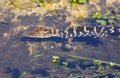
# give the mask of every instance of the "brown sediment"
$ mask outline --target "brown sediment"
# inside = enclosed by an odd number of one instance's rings
[[[30,56],[35,52],[38,46],[36,45],[38,44],[32,43],[27,42],[29,53]]]

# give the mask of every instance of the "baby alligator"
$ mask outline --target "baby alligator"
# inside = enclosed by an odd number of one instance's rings
[[[40,38],[44,38],[55,37],[59,37],[68,39],[76,37],[91,37],[91,36],[95,38],[103,38],[111,36],[115,36],[120,34],[120,27],[118,26],[94,26],[96,27],[88,26],[72,26],[68,27],[65,29],[59,29],[51,27],[40,26],[40,27],[35,28],[34,30],[30,32],[26,32],[24,35],[25,37]]]

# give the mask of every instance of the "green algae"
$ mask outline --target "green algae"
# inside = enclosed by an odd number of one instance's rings
[[[102,17],[101,13],[99,12],[95,12],[92,16],[92,18],[97,19]]]
[[[60,63],[59,62],[59,57],[57,56],[52,56],[52,62],[56,64]]]
[[[115,23],[117,22],[115,21],[120,19],[120,15],[118,11],[117,13],[118,9],[111,9],[113,10],[108,10],[104,12],[96,12],[92,14],[92,18],[94,19],[96,23],[102,26],[108,25],[111,24]],[[113,13],[113,11],[114,11],[114,12]]]
[[[39,6],[41,7],[45,6],[45,2],[50,3],[54,1],[51,0],[31,0],[34,2]]]
[[[87,3],[87,0],[70,0],[69,2],[71,3],[72,7],[74,7],[80,4],[84,4]]]

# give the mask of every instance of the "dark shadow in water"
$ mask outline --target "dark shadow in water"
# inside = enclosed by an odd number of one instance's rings
[[[9,23],[4,21],[2,21],[1,23],[0,21],[0,26],[7,25],[9,25]]]
[[[8,74],[12,72],[12,69],[10,67],[6,67],[4,71],[4,73]]]
[[[13,69],[12,72],[12,78],[20,78],[20,74],[21,74],[19,70],[17,69]]]
[[[96,38],[90,37],[76,37],[72,40],[72,44],[74,44],[74,42],[79,42],[77,43],[84,42],[85,42],[86,45],[90,45],[95,47],[98,46],[102,45],[103,43],[104,42],[100,41],[101,40]],[[72,46],[71,48],[68,48],[64,45],[68,42],[66,40],[65,44],[62,45],[61,48],[63,51],[71,51],[72,50]]]
[[[38,75],[39,74],[44,77],[51,75],[48,73],[50,72],[48,72],[44,69],[36,69],[31,72],[33,75]]]
[[[21,72],[20,73],[19,69],[11,69],[10,67],[6,67],[5,71],[3,72],[7,74],[11,74],[12,76],[12,78],[20,78]]]
[[[55,27],[60,29],[64,29],[72,23],[70,22],[66,22],[66,16],[67,18],[66,13],[70,14],[69,13],[62,9],[60,9],[58,10],[52,11],[45,14],[43,20],[42,18],[42,22],[43,22],[45,26],[50,26],[48,27],[52,26],[56,26]],[[53,15],[52,16],[48,14],[52,14],[50,13],[57,13]]]
[[[21,40],[21,41],[26,42],[26,41],[33,42],[38,42],[51,41],[58,42],[64,44],[68,43],[67,42],[67,39],[62,38],[58,37],[42,38],[35,38],[27,37],[23,37]],[[75,41],[80,42],[84,42],[88,45],[97,46],[99,46],[99,44],[103,44],[104,43],[97,38],[89,37],[81,37],[79,38],[77,37],[73,39],[73,43]]]
[[[87,45],[98,46],[101,44],[103,44],[103,43],[99,38],[89,37],[77,37],[73,39],[73,43],[74,41],[81,42],[85,42]]]
[[[33,13],[34,14],[24,16],[20,15],[16,18],[21,21],[21,24],[27,26],[25,25],[30,25],[31,24],[36,26],[39,25],[40,21],[39,20],[39,16],[37,16],[37,15]],[[33,19],[34,19],[34,20],[33,21]]]
[[[65,39],[57,37],[44,38],[35,38],[27,37],[23,37],[21,40],[21,41],[26,42],[26,41],[33,42],[38,42],[51,41],[58,42],[62,43],[67,41],[67,39]]]

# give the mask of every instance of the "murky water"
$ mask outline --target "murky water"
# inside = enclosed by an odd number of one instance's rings
[[[30,10],[26,11],[26,8],[23,7],[23,9],[18,10],[12,7],[13,8],[5,8],[5,6],[8,6],[7,1],[5,1],[6,3],[4,7],[2,5],[0,8],[1,12],[0,17],[0,78],[86,78],[84,77],[91,78],[106,78],[104,77],[113,78],[117,77],[119,78],[120,63],[119,58],[120,60],[120,50],[119,52],[120,45],[120,41],[119,37],[114,37],[102,39],[93,38],[89,37],[83,38],[74,38],[71,43],[73,44],[68,44],[66,39],[56,37],[44,38],[34,38],[24,37],[23,33],[25,32],[29,32],[39,25],[42,25],[50,27],[55,27],[59,29],[64,29],[72,25],[83,25],[88,26],[95,25],[93,26],[99,25],[93,21],[91,18],[86,18],[79,16],[80,19],[72,19],[77,17],[73,16],[72,16],[67,7],[62,9],[49,10],[46,12],[44,7],[44,10],[42,10],[41,9],[41,7],[35,7],[32,9],[40,9],[41,11],[41,12],[35,12]],[[93,7],[96,5],[92,4],[88,4],[88,6],[94,8],[88,11],[91,13],[87,15],[91,15],[93,12],[98,11],[98,8]],[[107,6],[105,7],[99,7],[104,9],[103,10],[99,12],[104,12],[106,7],[108,10],[114,9],[113,8],[106,5]],[[101,4],[105,5],[104,3],[100,2],[96,3],[100,5]],[[113,4],[114,8],[117,4],[115,1]],[[117,19],[116,22],[119,26],[119,22]],[[73,10],[77,11],[76,10],[75,7]],[[68,18],[69,16],[70,14],[70,18]],[[17,5],[16,3],[14,6]]]

